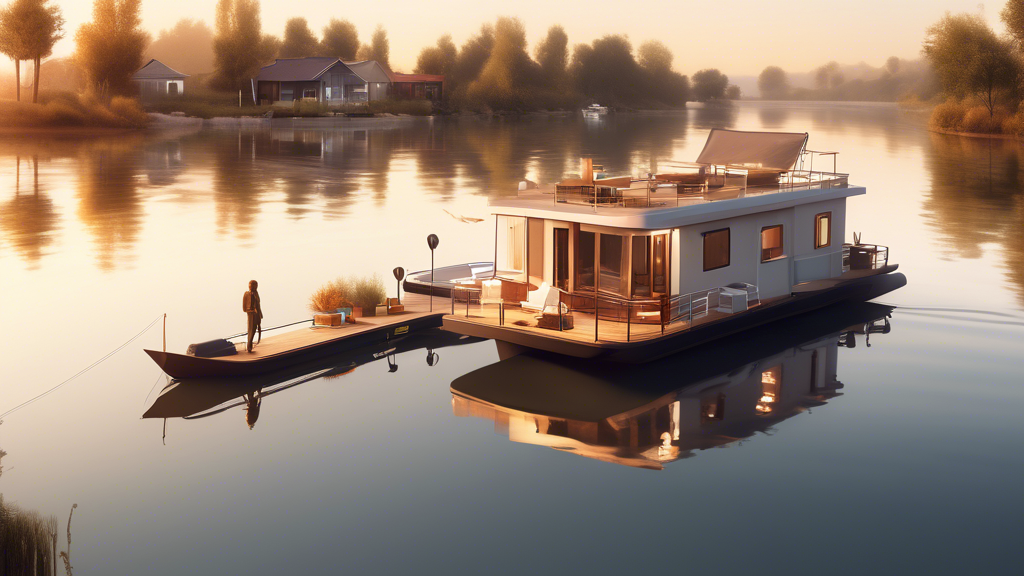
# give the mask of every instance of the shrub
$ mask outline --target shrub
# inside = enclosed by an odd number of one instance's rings
[[[1013,135],[1020,137],[1024,137],[1024,103],[1022,103],[1015,115],[1005,118],[1002,123],[1002,129],[1003,133]]]
[[[988,134],[1001,132],[1002,126],[1002,122],[1005,118],[1006,114],[998,110],[994,115],[990,115],[989,110],[984,106],[976,106],[969,109],[964,116],[960,124],[962,132],[973,133],[981,133]]]
[[[131,128],[142,128],[148,122],[148,118],[134,99],[124,98],[114,98],[109,105],[87,95],[81,96],[69,93],[50,93],[43,104],[33,104],[21,102],[0,102],[0,126],[57,128],[72,127]]]
[[[350,282],[343,278],[338,278],[319,287],[310,297],[309,310],[315,313],[332,311],[341,308],[351,307],[352,303],[349,296],[351,292]]]
[[[961,102],[953,99],[950,99],[945,102],[936,106],[931,114],[930,125],[934,129],[958,132],[961,131],[961,124],[967,112],[967,106]]]

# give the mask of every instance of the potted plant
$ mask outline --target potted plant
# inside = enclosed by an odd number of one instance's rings
[[[323,314],[337,314],[340,310],[351,309],[353,304],[350,299],[350,283],[343,278],[339,278],[321,285],[311,296],[309,303],[309,309],[314,315]]]

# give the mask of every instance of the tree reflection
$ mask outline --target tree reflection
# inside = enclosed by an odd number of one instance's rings
[[[41,187],[39,180],[39,157],[34,155],[26,162],[19,156],[15,156],[15,176],[14,197],[0,204],[0,226],[11,245],[32,268],[36,268],[45,250],[52,242],[52,237],[59,220],[53,202]],[[24,170],[30,166],[30,174],[23,174]]]
[[[923,204],[926,222],[938,234],[944,250],[956,257],[974,259],[983,256],[982,244],[999,243],[1006,252],[1008,278],[1016,288],[1020,302],[1024,305],[1024,242],[1020,233],[1024,226],[1024,193],[1021,188],[1021,149],[1018,143],[1010,141],[931,134],[932,152],[927,159],[932,178],[931,188]]]
[[[140,158],[139,151],[143,143],[143,136],[132,134],[114,138],[92,140],[79,154],[79,176],[77,184],[77,194],[79,202],[77,214],[81,222],[87,226],[97,246],[97,266],[103,270],[113,270],[118,263],[126,261],[141,228],[143,212],[137,177],[140,173]]]

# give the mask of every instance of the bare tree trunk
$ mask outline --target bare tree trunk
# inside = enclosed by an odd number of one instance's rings
[[[16,75],[16,101],[20,101],[21,90],[20,77],[20,60],[15,59]]]
[[[33,95],[33,104],[38,103],[39,82],[40,76],[40,63],[41,58],[37,55],[34,60],[34,72]]]

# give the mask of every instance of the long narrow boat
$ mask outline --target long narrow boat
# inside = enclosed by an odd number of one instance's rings
[[[226,403],[261,389],[265,394],[309,380],[346,374],[359,367],[386,359],[390,362],[398,354],[418,350],[434,351],[449,347],[475,343],[481,340],[431,328],[385,342],[363,346],[357,349],[307,362],[299,363],[275,372],[235,378],[218,378],[212,377],[177,379],[170,382],[144,414],[142,418],[188,418],[201,413],[205,413]]]
[[[356,324],[333,328],[305,328],[263,339],[251,353],[246,352],[244,342],[237,343],[235,355],[211,358],[145,349],[146,353],[169,375],[174,378],[227,377],[249,376],[270,373],[298,364],[358,349],[365,346],[387,342],[397,337],[442,325],[442,315],[451,309],[447,300],[436,298],[432,310],[429,297],[407,294],[404,300],[406,311],[401,314],[359,318]]]

